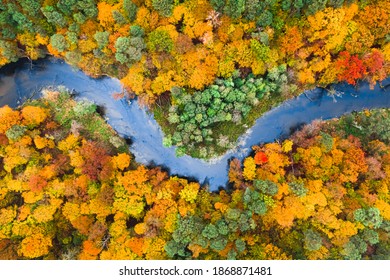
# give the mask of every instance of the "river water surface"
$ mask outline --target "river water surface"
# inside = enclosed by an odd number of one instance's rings
[[[122,91],[122,86],[117,79],[106,77],[95,79],[86,76],[82,71],[76,70],[61,60],[48,58],[31,63],[23,61],[0,68],[0,106],[7,105],[15,108],[30,98],[38,98],[43,87],[56,87],[61,85],[76,93],[76,99],[87,99],[104,108],[104,112],[108,123],[117,131],[120,136],[132,139],[130,150],[135,156],[136,161],[148,165],[160,165],[167,169],[171,174],[195,179],[201,183],[208,183],[211,190],[215,190],[219,187],[226,185],[228,178],[228,163],[231,158],[235,157],[242,159],[251,152],[251,147],[260,143],[270,142],[287,137],[296,128],[315,119],[328,119],[341,116],[346,113],[366,109],[390,107],[390,93],[377,86],[371,91],[366,83],[361,84],[358,90],[348,85],[340,84],[335,86],[336,91],[345,92],[339,97],[331,97],[321,89],[308,91],[296,98],[286,101],[281,105],[265,114],[256,121],[255,125],[239,138],[236,149],[229,151],[224,155],[210,162],[185,156],[177,158],[173,147],[167,148],[162,145],[163,133],[151,114],[139,107],[136,100],[128,101],[124,99],[116,100],[111,95]],[[383,84],[390,85],[390,77]]]

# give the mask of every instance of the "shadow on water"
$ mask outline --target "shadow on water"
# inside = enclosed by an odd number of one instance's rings
[[[100,116],[104,118],[106,115],[106,107],[105,109],[104,105],[97,105],[96,107],[96,111]]]
[[[300,122],[302,123],[297,123],[297,124],[291,127],[290,126],[289,133],[286,134],[281,136],[282,141],[283,140],[287,138],[291,135],[295,133],[295,132],[300,130],[308,123],[304,122]]]
[[[214,191],[223,186],[229,187],[228,180],[228,171],[229,161],[235,157],[241,160],[252,152],[251,146],[286,138],[305,124],[317,119],[328,119],[340,116],[347,113],[364,109],[390,107],[390,94],[385,92],[389,90],[390,79],[383,81],[382,88],[378,85],[371,91],[367,83],[362,83],[358,89],[346,84],[334,85],[326,90],[319,88],[305,92],[301,95],[288,101],[266,113],[256,121],[255,125],[239,138],[235,149],[229,151],[224,155],[209,162],[185,156],[176,158],[174,147],[167,148],[162,145],[163,134],[152,115],[139,107],[137,101],[116,100],[112,97],[113,93],[122,92],[123,87],[117,79],[105,77],[94,79],[87,76],[82,72],[73,68],[60,60],[50,57],[50,58],[34,61],[31,69],[31,63],[27,60],[22,60],[17,63],[10,64],[0,69],[0,106],[7,104],[12,107],[16,107],[24,101],[31,97],[31,93],[35,92],[34,98],[39,98],[41,88],[63,85],[75,94],[77,100],[87,99],[94,102],[98,107],[99,114],[103,115],[107,121],[126,141],[137,162],[150,166],[159,166],[171,174],[186,178],[192,181],[198,181],[203,185],[209,185],[210,190]],[[329,91],[343,94],[331,95]]]
[[[314,89],[305,91],[303,94],[309,101],[320,106],[321,104],[322,99],[324,95],[324,92],[325,90],[321,88],[316,88]]]
[[[125,136],[123,137],[127,145],[130,146],[134,143],[133,142],[132,138],[128,136]]]

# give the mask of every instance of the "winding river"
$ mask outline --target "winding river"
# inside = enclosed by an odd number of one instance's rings
[[[335,85],[335,89],[345,93],[338,97],[330,97],[321,89],[306,92],[296,98],[286,101],[281,105],[265,114],[256,121],[255,125],[239,138],[237,147],[217,159],[208,162],[186,156],[177,158],[173,147],[167,148],[162,145],[163,133],[151,114],[140,108],[136,100],[129,102],[123,99],[116,100],[112,97],[113,93],[122,92],[122,86],[118,80],[106,77],[95,79],[89,77],[60,60],[52,58],[47,58],[32,63],[24,61],[9,65],[0,69],[0,107],[7,104],[12,107],[16,107],[30,98],[36,98],[40,96],[40,90],[44,87],[56,87],[61,85],[76,93],[76,99],[87,99],[104,108],[104,112],[107,122],[123,137],[131,139],[130,151],[135,155],[135,160],[149,166],[160,165],[167,169],[171,174],[189,178],[208,184],[211,191],[226,185],[228,178],[228,160],[234,157],[242,159],[250,153],[252,146],[260,143],[269,142],[286,137],[296,128],[315,119],[328,119],[341,116],[343,114],[364,109],[390,107],[390,93],[377,86],[371,91],[366,83],[360,85],[359,90],[344,84]],[[383,84],[390,85],[390,77]]]

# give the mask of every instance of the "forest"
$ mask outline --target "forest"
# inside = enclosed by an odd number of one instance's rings
[[[275,142],[253,147],[253,152],[242,163],[236,159],[231,159],[229,171],[229,186],[213,193],[197,182],[169,175],[159,167],[151,168],[135,163],[125,144],[96,112],[94,105],[85,102],[77,103],[65,92],[45,91],[45,97],[14,110],[6,106],[0,109],[0,226],[0,259],[233,259],[390,259],[390,198],[389,194],[390,150],[389,110],[381,109],[352,114],[330,121],[315,121],[282,142]]]
[[[306,125],[287,138],[256,145],[243,161],[232,157],[229,163],[229,176],[227,185],[214,192],[193,179],[170,175],[162,166],[147,166],[136,162],[125,140],[118,135],[98,112],[96,104],[86,101],[75,101],[67,90],[44,89],[41,99],[31,100],[16,108],[0,107],[0,259],[44,259],[135,260],[194,259],[205,260],[228,259],[284,260],[299,259],[321,260],[390,259],[390,113],[389,109],[365,110],[326,121],[318,120]],[[332,95],[331,84],[344,83],[358,87],[361,82],[368,82],[372,88],[387,78],[390,72],[390,0],[81,0],[0,0],[0,68],[26,57],[30,62],[49,56],[60,58],[94,78],[109,76],[121,80],[127,98],[135,98],[152,113],[164,132],[164,146],[176,146],[176,155],[212,159],[235,147],[238,138],[264,113],[307,89],[322,87]]]

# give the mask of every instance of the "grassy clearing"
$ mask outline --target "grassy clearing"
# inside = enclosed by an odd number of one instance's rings
[[[107,147],[112,147],[122,152],[129,151],[125,141],[119,137],[109,124],[107,124],[103,116],[99,115],[96,104],[88,101],[75,101],[66,89],[60,89],[57,91],[44,90],[44,98],[30,101],[29,104],[42,107],[48,108],[51,112],[55,121],[59,124],[62,130],[67,131],[71,131],[72,133],[79,134],[87,139],[91,139],[103,144]]]

